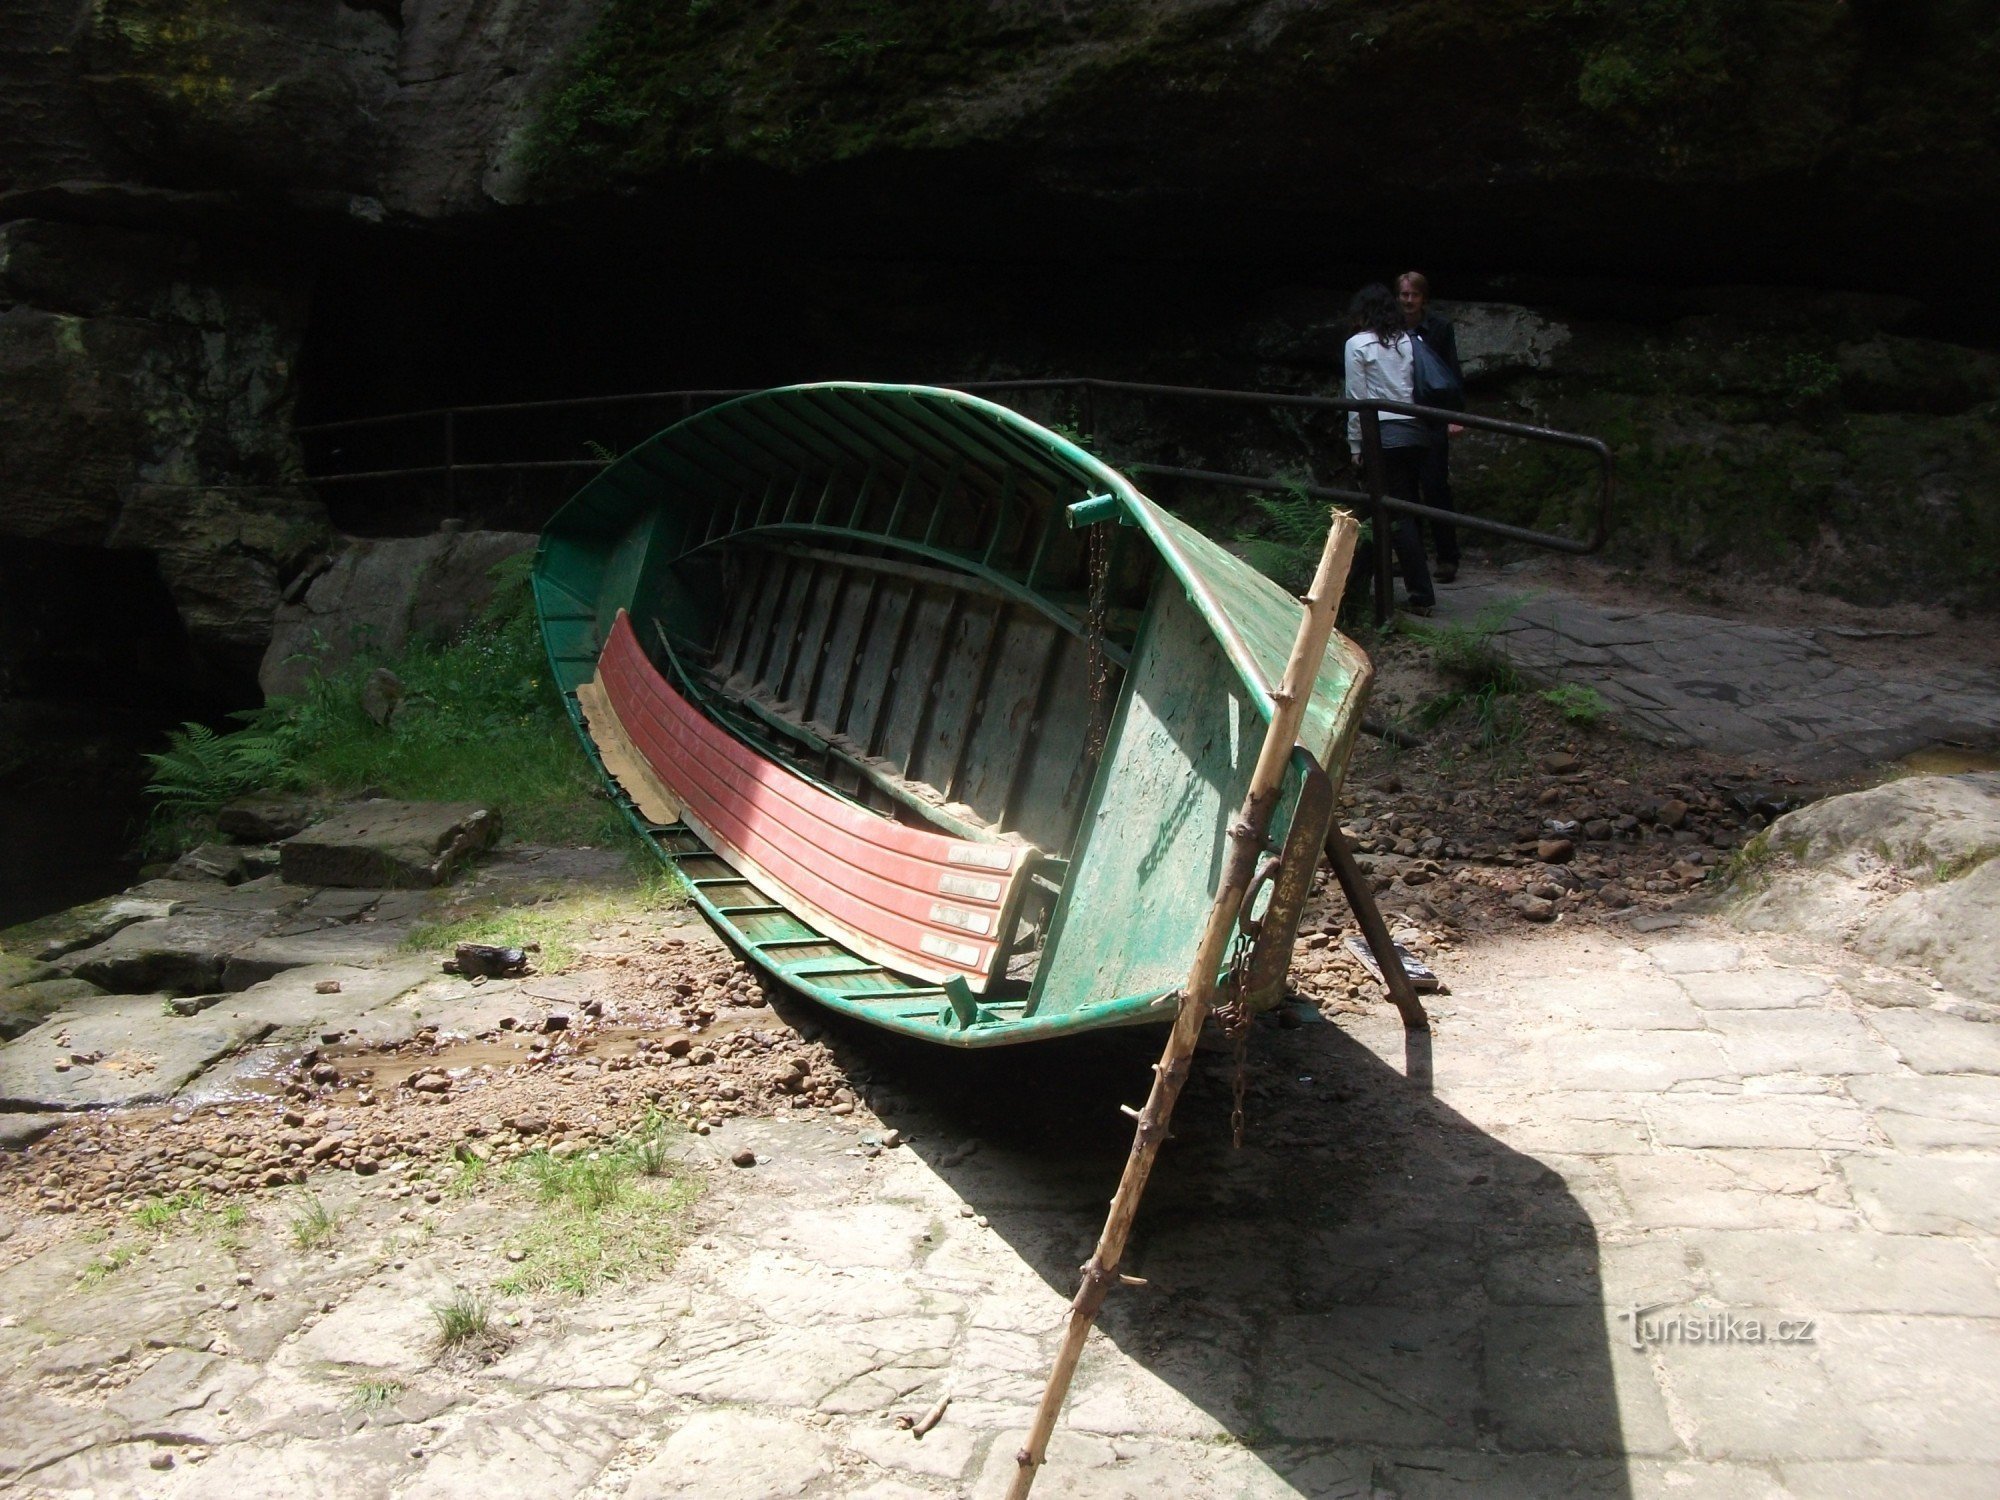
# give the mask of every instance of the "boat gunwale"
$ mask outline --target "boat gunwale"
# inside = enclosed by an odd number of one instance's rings
[[[1123,474],[1062,435],[1005,406],[978,395],[948,387],[877,382],[829,381],[780,386],[740,396],[691,414],[634,447],[589,482],[549,523],[552,529],[570,507],[584,503],[598,485],[615,479],[628,464],[658,480],[669,477],[647,467],[641,459],[679,432],[697,437],[707,446],[719,449],[703,426],[712,426],[754,447],[779,466],[804,474],[803,462],[745,431],[730,418],[746,409],[762,423],[756,408],[768,402],[796,419],[796,398],[819,392],[839,394],[838,411],[860,417],[910,448],[912,455],[933,466],[942,462],[930,444],[949,441],[947,435],[925,426],[926,443],[916,443],[852,396],[939,400],[985,416],[1000,427],[1031,471],[1056,495],[1063,479],[1086,476],[1120,500],[1126,518],[1142,531],[1184,589],[1268,723],[1276,711],[1275,686],[1222,603],[1166,524],[1166,513]],[[1367,661],[1350,640],[1336,630],[1329,654],[1338,653],[1350,679],[1342,700],[1351,699],[1373,674]],[[750,530],[789,526],[813,527],[815,523],[762,523],[761,518],[747,527],[735,528],[681,549],[680,558]],[[833,528],[836,533],[872,544],[894,544],[917,553],[928,545],[885,534]],[[957,554],[931,549],[937,560],[1003,579],[1007,576]],[[1047,597],[1007,580],[1046,613],[1062,613]],[[1327,716],[1338,726],[1347,703],[1326,697]],[[849,430],[877,445],[881,439],[857,424]],[[985,451],[1008,463],[1009,452],[992,445]],[[1324,663],[1315,675],[1314,697],[1320,697]],[[788,444],[797,444],[797,437],[779,432]],[[975,441],[976,432],[954,435]]]
[[[574,655],[558,655],[549,628],[552,618],[581,621],[591,614],[543,611],[544,590],[588,611],[602,612],[603,579],[589,602],[546,572],[553,544],[603,553],[647,510],[677,509],[681,520],[668,565],[749,535],[815,537],[919,557],[999,589],[1076,636],[1088,629],[1033,581],[1052,539],[1071,523],[1065,493],[1116,499],[1120,521],[1142,532],[1214,638],[1259,716],[1268,722],[1276,715],[1275,686],[1214,586],[1175,532],[1184,527],[1111,466],[1033,419],[972,393],[942,387],[863,382],[817,382],[749,393],[685,417],[630,450],[595,476],[551,519],[538,544],[532,576],[544,642],[561,685]],[[901,1034],[963,1048],[1022,1043],[1108,1026],[1171,1020],[1177,988],[1151,990],[1042,1013],[1037,989],[995,1008],[1020,1012],[957,1022],[931,986],[861,1002],[814,982],[814,974],[786,967],[689,877],[681,876],[693,903],[757,966],[828,1008]],[[865,468],[863,498],[873,489],[878,460],[857,455],[854,445],[879,448],[915,473],[936,469],[951,479],[974,469],[993,533],[983,560],[892,532],[824,525],[825,492],[805,522],[789,519],[801,485],[816,466],[828,465],[827,492],[845,467]],[[1336,631],[1327,653],[1345,668],[1345,684],[1329,680],[1323,659],[1313,680],[1328,732],[1326,746],[1297,748],[1335,768],[1343,766],[1374,669],[1359,647]],[[1032,517],[1038,504],[1007,478],[1016,471],[1050,498],[1042,529],[1023,529],[1014,546],[1036,551],[1025,580],[993,567],[1013,504]],[[678,873],[681,858],[665,841],[671,830],[649,821],[613,782],[615,803],[658,858]],[[583,725],[573,687],[563,687],[565,707],[601,777],[603,760]],[[1054,944],[1071,915],[1074,891],[1062,891],[1044,944]],[[772,522],[764,514],[783,473],[791,474],[793,494]],[[1083,826],[1112,769],[1106,763],[1092,777]],[[1143,649],[1144,626],[1130,651],[1104,643],[1127,670]],[[936,410],[939,404],[987,419],[982,428]],[[1167,580],[1156,574],[1145,614],[1151,616]],[[759,482],[764,494],[745,526],[745,501]],[[801,439],[800,429],[836,452],[815,452]],[[790,941],[846,947],[837,937]],[[747,476],[751,486],[725,478],[723,470]],[[1128,707],[1129,689],[1119,692],[1119,713]],[[1265,583],[1238,557],[1218,551]],[[811,919],[787,913],[809,931]]]

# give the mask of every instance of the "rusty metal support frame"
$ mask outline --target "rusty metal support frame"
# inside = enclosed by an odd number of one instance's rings
[[[1384,543],[1377,548],[1376,615],[1385,618],[1379,569],[1389,541],[1385,513],[1417,516],[1554,551],[1583,556],[1601,551],[1608,539],[1616,482],[1614,457],[1604,441],[1581,434],[1515,421],[1400,402],[1073,377],[952,382],[951,389],[983,395],[1036,391],[1069,391],[1076,395],[1084,437],[1096,439],[1099,393],[1363,416],[1364,449],[1382,414],[1393,414],[1576,449],[1595,457],[1598,469],[1597,497],[1589,537],[1570,537],[1398,499],[1385,493],[1377,465],[1373,472],[1363,456],[1364,490],[1300,484],[1272,476],[1240,475],[1135,462],[1124,466],[1129,472],[1269,492],[1298,488],[1315,497],[1365,506]],[[698,409],[754,393],[754,388],[709,388],[435,408],[299,425],[294,430],[301,438],[443,418],[442,463],[308,476],[309,484],[334,484],[441,476],[454,505],[459,475],[603,468],[595,458],[464,462],[459,459],[459,426],[463,418],[590,407],[678,403],[684,417]]]
[[[1337,817],[1327,833],[1324,850],[1343,893],[1382,972],[1386,988],[1408,1032],[1428,1032],[1428,1017],[1396,950],[1395,944],[1365,875],[1345,841]]]
[[[1386,508],[1386,477],[1378,411],[1367,410],[1360,413],[1361,463],[1367,489],[1372,536],[1374,621],[1378,626],[1387,622],[1393,612],[1392,520]]]

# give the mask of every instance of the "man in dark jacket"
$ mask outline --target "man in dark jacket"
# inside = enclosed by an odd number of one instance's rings
[[[1406,326],[1463,379],[1453,326],[1448,319],[1428,311],[1429,284],[1423,273],[1411,270],[1398,278],[1397,291]],[[1463,429],[1457,424],[1434,432],[1424,455],[1419,481],[1421,503],[1441,510],[1454,511],[1449,479],[1449,436]],[[1455,526],[1426,521],[1433,538],[1438,564],[1433,576],[1438,583],[1454,582],[1460,559]]]

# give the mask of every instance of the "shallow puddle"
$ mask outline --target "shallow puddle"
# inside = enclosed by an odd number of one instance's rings
[[[427,1046],[420,1041],[392,1046],[355,1042],[312,1047],[255,1047],[216,1067],[176,1097],[178,1108],[277,1100],[301,1077],[293,1067],[309,1054],[339,1071],[332,1100],[352,1103],[364,1089],[378,1097],[386,1095],[419,1073],[443,1072],[458,1080],[475,1073],[502,1074],[513,1067],[616,1060],[684,1037],[697,1046],[768,1020],[771,1013],[754,1009],[725,1014],[698,1030],[667,1026],[610,1026],[548,1032],[522,1030],[477,1038],[447,1038]]]
[[[1944,775],[2000,770],[2000,752],[1984,751],[1956,745],[1937,745],[1916,751],[1902,758],[1898,764],[1915,774]]]

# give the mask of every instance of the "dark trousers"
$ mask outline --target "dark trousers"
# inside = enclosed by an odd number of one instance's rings
[[[1433,432],[1431,445],[1421,451],[1423,456],[1419,477],[1419,490],[1422,503],[1440,510],[1455,511],[1449,479],[1449,437],[1443,430]],[[1456,528],[1450,524],[1425,520],[1431,533],[1438,563],[1456,567],[1460,559]]]
[[[1395,512],[1392,516],[1392,542],[1411,605],[1428,607],[1435,603],[1434,589],[1416,517]],[[1421,475],[1429,449],[1422,447],[1386,447],[1382,450],[1386,494],[1412,502],[1419,501]]]

